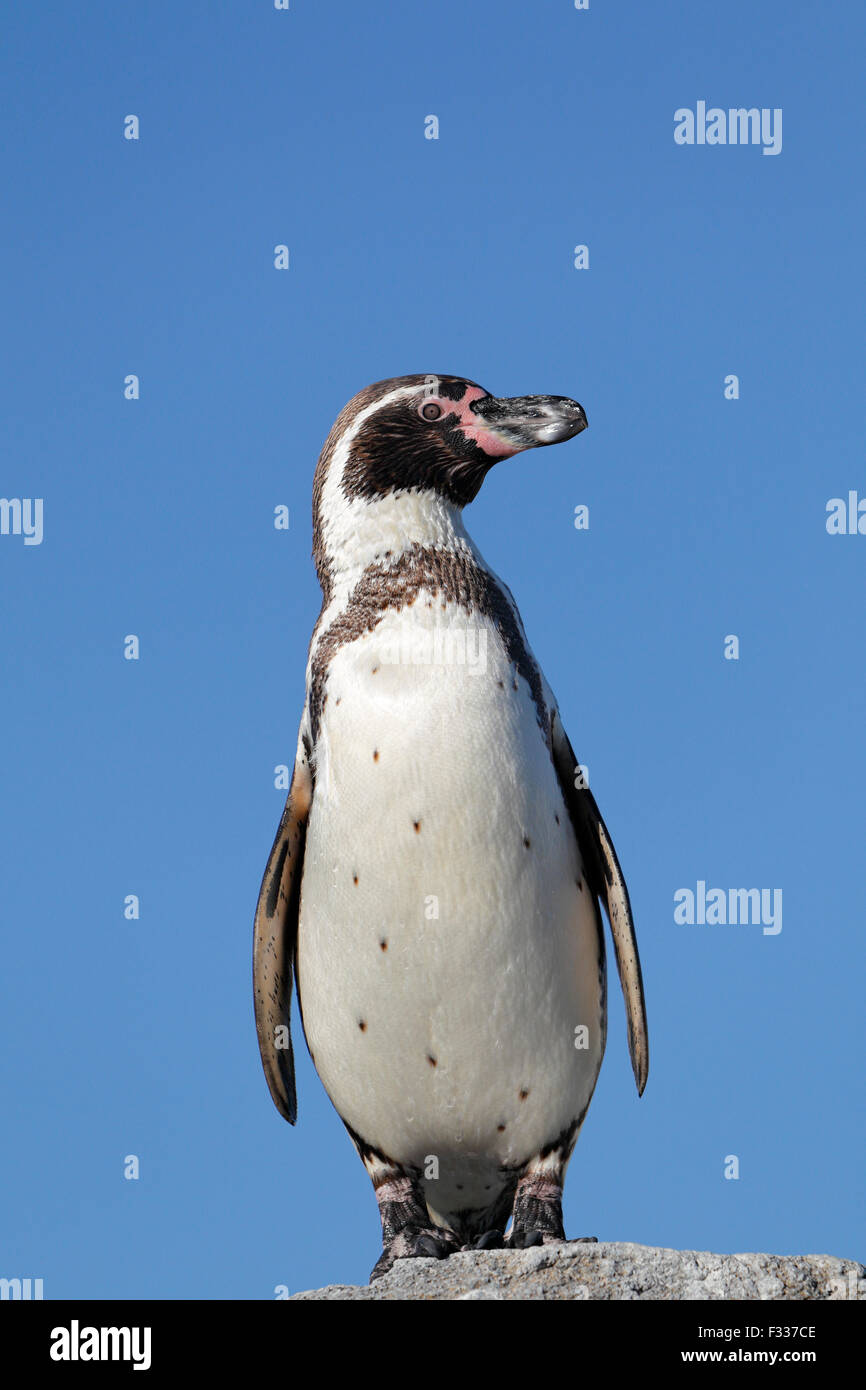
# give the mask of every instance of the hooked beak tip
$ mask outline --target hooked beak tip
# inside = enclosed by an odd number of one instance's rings
[[[557,443],[572,438],[588,427],[586,413],[578,402],[570,398],[547,396],[531,396],[519,398],[504,398],[484,397],[472,403],[471,409],[483,419],[489,429],[518,450]]]

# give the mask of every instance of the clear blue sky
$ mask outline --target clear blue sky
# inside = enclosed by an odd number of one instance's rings
[[[256,1050],[250,983],[251,917],[282,801],[272,769],[292,759],[318,591],[310,557],[310,491],[315,460],[338,408],[365,383],[408,371],[466,374],[497,394],[567,393],[585,404],[591,428],[577,442],[516,457],[495,470],[465,519],[484,555],[509,584],[620,851],[635,908],[648,999],[652,1070],[644,1099],[634,1093],[615,975],[608,1057],[566,1184],[568,1233],[686,1248],[862,1255],[866,536],[828,536],[826,501],[866,487],[862,435],[862,6],[783,0],[633,2],[395,4],[148,2],[17,5],[4,16],[2,496],[45,499],[43,544],[0,535],[3,605],[1,1276],[43,1277],[46,1297],[272,1298],[274,1287],[365,1281],[380,1246],[373,1190],[312,1068],[296,1026],[300,1123],[292,1131],[271,1105]],[[783,109],[783,149],[675,145],[674,110],[707,106]],[[707,886],[783,889],[783,929],[675,924],[674,893]],[[123,660],[123,638],[139,635],[141,660]],[[272,268],[276,244],[290,246],[290,270]],[[125,1155],[140,1156],[140,1180],[123,1179]],[[291,507],[290,530],[272,528],[277,504]],[[590,269],[574,270],[574,245],[589,245]],[[128,373],[140,376],[140,401],[123,399]],[[725,635],[739,636],[740,660],[723,659]],[[140,117],[140,140],[122,138],[126,115]],[[579,503],[591,509],[588,532],[572,524]],[[739,376],[740,399],[724,399],[726,375]],[[440,118],[439,141],[423,138],[428,114]],[[124,897],[135,893],[142,916],[125,920]],[[729,1154],[739,1156],[740,1180],[722,1176]]]

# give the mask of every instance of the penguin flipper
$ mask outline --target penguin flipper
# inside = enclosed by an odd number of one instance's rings
[[[312,799],[312,784],[308,757],[299,749],[285,806],[262,880],[254,921],[253,976],[256,1027],[261,1058],[271,1096],[280,1114],[292,1125],[297,1119],[297,1108],[293,1054],[290,1032],[290,1009],[293,980],[293,959],[297,935],[299,901],[307,820]]]
[[[629,1049],[638,1093],[643,1094],[648,1075],[648,1034],[642,976],[633,918],[627,888],[611,837],[591,791],[574,785],[577,760],[569,740],[562,727],[558,712],[554,712],[552,734],[553,757],[561,787],[577,838],[590,890],[602,901],[609,921],[626,1009]]]

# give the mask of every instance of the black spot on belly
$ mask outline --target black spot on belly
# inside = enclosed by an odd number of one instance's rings
[[[380,943],[380,948],[383,952],[387,952],[388,946],[387,939],[381,939],[379,945]]]
[[[437,1066],[437,1060],[431,1055],[427,1053],[427,1060],[431,1067],[436,1068]]]
[[[421,832],[420,831],[421,824],[420,820],[416,820],[418,821],[413,821],[413,826],[416,834]]]
[[[575,880],[579,891],[583,893],[583,885],[582,880],[579,878]]]
[[[359,875],[355,874],[353,876],[353,882],[356,886],[357,885],[359,881],[358,876]]]
[[[531,847],[531,843],[529,837],[524,837],[523,843],[525,848],[528,849]]]
[[[374,761],[378,761],[379,757],[379,753],[378,749],[374,749],[373,754],[373,759]]]
[[[558,826],[560,823],[560,819],[558,813],[555,813],[555,821]]]
[[[519,1100],[524,1101],[528,1097],[530,1093],[528,1089],[521,1089],[519,1092]]]
[[[497,1132],[501,1133],[505,1131],[507,1125],[503,1124],[499,1124],[497,1127]]]
[[[365,1020],[359,1020],[358,1024],[360,1031],[365,1032],[367,1028],[367,1024]]]
[[[500,689],[504,689],[504,683],[501,679],[497,681],[497,684]]]
[[[377,666],[373,668],[371,674],[376,674],[378,671],[378,666]]]

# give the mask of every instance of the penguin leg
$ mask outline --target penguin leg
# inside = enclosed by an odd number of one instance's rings
[[[428,1258],[443,1259],[460,1249],[460,1243],[454,1234],[432,1224],[423,1193],[420,1178],[407,1171],[395,1170],[376,1184],[376,1195],[382,1223],[383,1251],[370,1276],[371,1283],[389,1271],[397,1259],[405,1258]]]
[[[545,1244],[559,1243],[565,1241],[565,1235],[562,1216],[562,1176],[555,1177],[543,1172],[529,1171],[519,1181],[515,1195],[512,1228],[506,1241],[507,1248],[518,1249]]]
[[[583,1113],[537,1155],[528,1161],[518,1181],[514,1198],[512,1226],[506,1241],[506,1247],[515,1249],[565,1242],[565,1235],[562,1214],[562,1200],[565,1171],[575,1145],[585,1113],[585,1107]]]
[[[388,1272],[398,1258],[445,1258],[461,1248],[455,1233],[436,1225],[431,1217],[424,1195],[420,1169],[402,1165],[373,1146],[360,1135],[341,1117],[343,1123],[374,1186],[382,1224],[383,1251],[369,1277],[371,1283]]]

